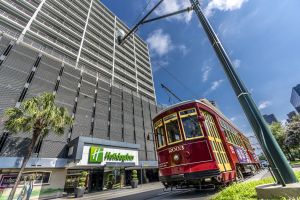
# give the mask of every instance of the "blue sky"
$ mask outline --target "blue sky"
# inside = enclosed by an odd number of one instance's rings
[[[300,50],[296,47],[300,47],[300,0],[294,0],[285,1],[279,0],[202,0],[201,5],[234,64],[238,73],[246,85],[260,109],[262,114],[274,113],[280,121],[285,120],[287,113],[294,110],[289,101],[292,87],[300,83]],[[216,56],[204,32],[195,15],[190,13],[144,25],[139,29],[138,34],[149,43],[157,100],[161,104],[170,104],[168,95],[160,88],[160,83],[165,84],[180,97],[186,100],[206,97],[211,100],[215,100],[220,110],[248,135],[253,133]],[[102,0],[102,2],[131,28],[149,0]],[[153,16],[166,13],[178,8],[183,8],[189,5],[189,0],[166,0]],[[177,102],[173,97],[170,102]],[[150,0],[155,3],[159,0]]]

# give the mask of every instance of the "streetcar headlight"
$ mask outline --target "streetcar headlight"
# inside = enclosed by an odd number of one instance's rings
[[[180,158],[178,154],[175,154],[173,157],[174,162],[175,161],[179,161]]]
[[[211,182],[212,179],[210,178],[205,178],[204,181],[207,182]]]

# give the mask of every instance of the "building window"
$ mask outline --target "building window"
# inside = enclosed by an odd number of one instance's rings
[[[173,114],[168,116],[164,118],[164,121],[167,135],[168,143],[171,144],[182,140],[178,123],[178,121],[176,113]]]
[[[180,112],[180,116],[183,127],[184,132],[185,134],[185,138],[187,139],[191,139],[198,138],[203,136],[203,133],[201,129],[200,125],[198,121],[197,113],[195,109],[191,109],[183,111]]]

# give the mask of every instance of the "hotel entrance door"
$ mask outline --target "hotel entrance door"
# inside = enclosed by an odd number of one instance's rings
[[[89,172],[89,192],[94,192],[103,190],[103,178],[104,170],[102,169],[91,169]]]

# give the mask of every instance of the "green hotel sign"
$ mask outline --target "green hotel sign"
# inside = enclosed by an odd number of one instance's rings
[[[104,158],[105,160],[112,161],[119,161],[123,162],[126,161],[133,161],[134,157],[135,156],[131,155],[128,153],[125,154],[117,153],[106,152]]]
[[[97,146],[91,146],[89,154],[89,163],[101,163],[103,160],[103,147]]]
[[[124,162],[133,161],[135,156],[127,152],[122,153],[122,150],[119,151],[121,152],[113,152],[109,150],[111,149],[100,147],[102,146],[91,146],[90,149],[89,154],[89,158],[88,162],[91,163],[101,163],[105,161],[115,161]]]

